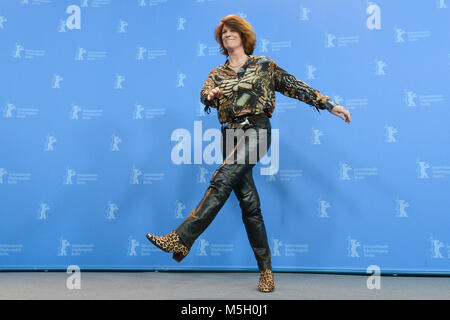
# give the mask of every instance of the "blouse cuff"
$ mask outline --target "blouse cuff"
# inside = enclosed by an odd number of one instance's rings
[[[332,112],[330,111],[334,108],[333,107],[337,105],[336,103],[331,100],[328,100],[325,104],[326,109],[330,112]]]

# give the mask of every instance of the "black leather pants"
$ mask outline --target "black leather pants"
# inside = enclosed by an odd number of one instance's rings
[[[214,219],[233,191],[238,199],[242,212],[242,217],[252,249],[256,258],[259,270],[271,269],[271,255],[264,223],[260,207],[260,199],[252,175],[252,169],[264,155],[270,147],[271,139],[271,126],[269,118],[253,124],[245,125],[240,132],[245,134],[233,138],[238,131],[222,127],[222,144],[224,161],[216,170],[210,181],[210,185],[207,189],[203,198],[179,227],[175,231],[186,246],[190,249],[194,242]],[[229,140],[227,145],[227,135]]]

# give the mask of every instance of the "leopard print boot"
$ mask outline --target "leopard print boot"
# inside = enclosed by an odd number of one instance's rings
[[[164,236],[157,236],[148,233],[146,236],[149,241],[162,250],[166,252],[173,253],[173,259],[179,262],[186,257],[190,250],[190,249],[185,246],[181,241],[178,235],[174,231]]]
[[[262,292],[272,292],[274,289],[274,278],[271,269],[267,269],[263,270],[260,270],[260,275],[258,287],[258,290]]]

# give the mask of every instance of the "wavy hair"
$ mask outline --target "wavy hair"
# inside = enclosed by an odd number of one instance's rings
[[[216,28],[214,33],[216,41],[218,42],[220,47],[220,51],[223,55],[228,56],[228,50],[224,47],[222,39],[222,30],[225,24],[226,25],[240,34],[244,50],[247,55],[251,55],[254,51],[256,43],[256,35],[252,27],[248,21],[241,17],[237,15],[231,14],[221,19],[219,24]]]

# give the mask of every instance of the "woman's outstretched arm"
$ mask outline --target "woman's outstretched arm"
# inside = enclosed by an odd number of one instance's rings
[[[294,98],[313,106],[319,111],[320,109],[327,110],[331,113],[340,117],[350,124],[350,113],[342,106],[338,105],[327,96],[322,95],[319,91],[313,88],[304,82],[298,79],[294,76],[290,74],[280,67],[273,61],[271,59],[270,67],[273,75],[275,90],[289,97]],[[341,112],[344,115],[340,115]]]

